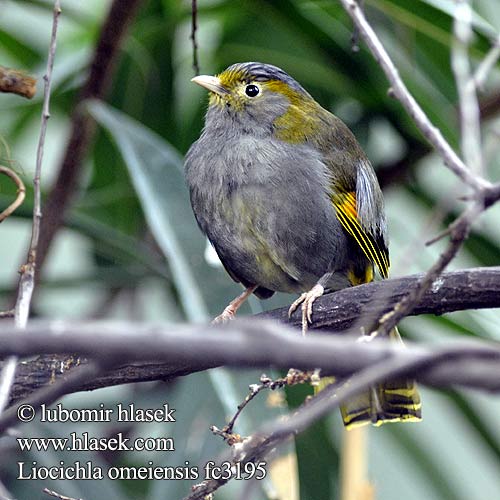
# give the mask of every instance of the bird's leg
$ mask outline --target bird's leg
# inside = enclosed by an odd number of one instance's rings
[[[216,317],[211,323],[214,324],[223,323],[233,319],[236,313],[239,308],[245,301],[255,290],[258,285],[254,285],[247,288],[246,290],[233,300],[228,305],[221,314]]]
[[[307,292],[303,293],[297,300],[293,302],[289,309],[288,313],[289,317],[290,317],[300,304],[301,305],[302,315],[302,333],[304,336],[307,332],[309,323],[312,323],[312,309],[314,301],[324,293],[324,288],[321,284],[317,283],[312,289]]]
[[[313,304],[317,298],[321,297],[324,293],[326,284],[334,273],[326,273],[313,287],[312,289],[307,292],[301,294],[299,298],[293,302],[289,309],[288,314],[289,318],[301,304],[302,316],[302,334],[305,335],[308,329],[308,325],[312,322],[312,316]]]

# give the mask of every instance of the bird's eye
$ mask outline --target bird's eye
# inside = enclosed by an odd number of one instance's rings
[[[260,91],[259,87],[256,85],[250,84],[246,86],[245,91],[246,95],[250,97],[254,97],[258,95]]]

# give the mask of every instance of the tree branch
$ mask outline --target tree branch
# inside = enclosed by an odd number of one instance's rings
[[[117,57],[123,40],[129,26],[142,0],[114,0],[104,23],[99,40],[96,47],[88,77],[75,104],[71,122],[71,131],[66,150],[56,181],[47,199],[44,218],[41,229],[41,236],[38,251],[38,271],[42,268],[53,239],[63,222],[65,214],[76,189],[84,158],[95,131],[95,122],[84,110],[83,101],[94,98],[102,98],[106,92],[111,80]]]
[[[468,0],[456,0],[453,28],[454,33],[451,56],[451,62],[459,98],[459,102],[462,154],[465,162],[474,173],[479,176],[484,176],[484,164],[483,160],[479,108],[474,77],[471,72],[471,67],[469,59],[469,46],[473,35],[472,26],[472,10]]]
[[[198,58],[198,45],[196,36],[198,27],[197,24],[198,11],[197,4],[197,0],[192,0],[191,5],[191,33],[190,38],[192,42],[193,60],[193,69],[195,76],[199,75],[200,71],[199,63]]]
[[[457,362],[454,370],[458,371],[467,364],[463,359],[469,359],[470,354],[458,347],[456,348],[439,347],[432,352],[422,353],[416,357],[394,356],[368,366],[346,382],[342,381],[330,385],[316,396],[303,405],[293,414],[285,418],[281,417],[270,424],[265,424],[253,434],[230,448],[232,452],[223,457],[221,461],[230,460],[234,463],[256,462],[262,459],[270,449],[277,446],[288,438],[302,431],[320,418],[331,412],[345,402],[373,385],[389,379],[403,377],[417,377],[425,373],[434,373],[443,362]],[[202,500],[209,494],[228,482],[228,480],[207,480],[193,488],[192,493],[186,496],[183,500]],[[497,381],[497,387],[500,387],[500,382]],[[500,357],[495,360],[496,365]]]
[[[347,329],[362,317],[364,323],[368,323],[391,310],[393,306],[418,286],[424,274],[403,277],[374,282],[368,284],[342,290],[317,299],[314,305],[312,329],[340,331]],[[490,308],[500,307],[500,297],[495,295],[500,291],[500,267],[490,267],[456,271],[442,274],[425,293],[415,306],[412,315],[431,314],[442,314],[460,310]],[[273,311],[262,313],[259,317],[288,322],[288,308],[282,308]],[[302,320],[298,317],[292,317],[291,324],[299,327]]]
[[[28,99],[33,98],[36,93],[36,86],[37,80],[33,77],[25,73],[25,72],[0,66],[0,92],[5,93],[14,93]]]
[[[46,71],[44,78],[44,94],[40,132],[37,150],[35,173],[33,182],[34,186],[34,201],[32,231],[26,264],[21,267],[21,275],[19,281],[17,298],[14,311],[14,320],[17,330],[16,334],[25,327],[28,321],[34,287],[34,279],[37,260],[37,250],[40,234],[41,212],[41,192],[40,181],[43,159],[46,132],[48,120],[50,116],[49,109],[51,90],[52,74],[56,49],[58,22],[61,13],[60,0],[54,0],[52,29],[48,52]],[[8,402],[10,390],[14,381],[15,371],[18,360],[14,354],[5,364],[0,375],[0,415]]]
[[[57,322],[29,325],[22,336],[12,336],[13,327],[5,321],[0,325],[0,354],[6,355],[16,353],[23,356],[43,354],[35,359],[20,363],[12,394],[12,402],[17,401],[46,385],[66,376],[79,365],[86,365],[88,361],[82,357],[100,355],[105,358],[101,365],[108,365],[118,359],[122,366],[93,378],[86,378],[78,390],[90,390],[120,384],[156,380],[164,380],[225,364],[233,366],[250,366],[276,364],[283,367],[310,368],[329,366],[348,374],[365,365],[357,365],[351,351],[339,350],[337,354],[329,354],[319,358],[322,348],[314,347],[320,350],[310,359],[293,350],[285,354],[283,341],[294,342],[295,349],[302,349],[288,329],[273,337],[273,329],[259,324],[253,327],[246,325],[245,330],[251,330],[253,338],[242,337],[237,323],[227,325],[222,336],[207,325],[161,326],[90,322],[76,324]],[[418,286],[422,275],[407,277],[376,282],[347,289],[321,297],[315,304],[312,328],[337,332],[346,331],[361,318],[367,322],[388,311],[411,290]],[[456,271],[443,274],[423,296],[411,314],[440,314],[461,310],[500,307],[500,267]],[[258,315],[259,319],[275,319],[287,324],[287,307]],[[72,356],[59,357],[53,353],[76,353],[83,358],[75,360]],[[292,318],[290,325],[300,326],[300,319]],[[307,359],[315,361],[307,366]],[[141,359],[149,362],[132,362]],[[349,344],[349,349],[358,349]]]
[[[2,222],[12,214],[23,202],[25,198],[26,190],[24,185],[20,177],[12,170],[4,166],[0,165],[0,174],[6,175],[13,180],[16,185],[17,189],[17,195],[15,200],[4,210],[0,214],[0,222]]]
[[[360,34],[389,81],[391,85],[391,94],[399,100],[424,136],[434,147],[442,157],[446,165],[461,179],[467,184],[475,189],[486,188],[490,186],[489,182],[471,172],[444,138],[439,129],[434,126],[409,91],[399,75],[398,71],[373,29],[367,21],[362,10],[355,0],[340,0],[344,8],[352,19]]]

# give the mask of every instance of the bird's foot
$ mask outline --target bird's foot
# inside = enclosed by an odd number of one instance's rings
[[[302,294],[297,300],[293,302],[289,309],[288,314],[290,318],[300,304],[301,305],[302,315],[302,333],[304,336],[307,332],[309,323],[312,323],[312,316],[313,304],[315,300],[323,295],[324,291],[324,287],[320,284],[316,284],[312,289],[307,292]]]
[[[299,298],[294,301],[290,306],[288,312],[288,317],[291,318],[291,317],[298,307],[305,299],[307,295],[306,291],[305,293],[300,294]]]
[[[223,324],[228,322],[234,319],[235,318],[236,310],[232,305],[233,304],[230,304],[223,310],[224,311],[212,320],[211,324]]]
[[[212,320],[211,324],[222,324],[234,319],[236,313],[239,308],[245,301],[256,289],[258,285],[252,285],[232,301],[230,303],[224,310],[222,313]]]

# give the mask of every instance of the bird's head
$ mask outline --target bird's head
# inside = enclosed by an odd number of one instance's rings
[[[210,91],[209,109],[205,127],[236,127],[252,134],[272,134],[284,141],[297,143],[306,141],[310,135],[315,133],[320,123],[318,111],[322,109],[302,86],[285,72],[276,66],[255,62],[233,64],[217,76],[200,75],[191,80]]]

